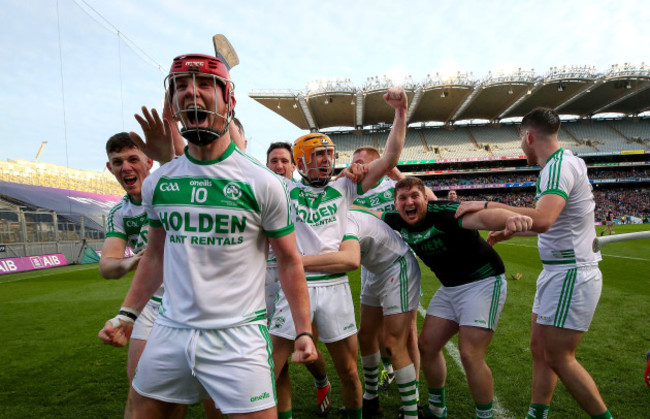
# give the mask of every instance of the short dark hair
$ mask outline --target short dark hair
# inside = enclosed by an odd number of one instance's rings
[[[266,153],[267,157],[267,164],[268,162],[270,153],[275,149],[281,148],[286,149],[289,153],[291,157],[291,161],[295,166],[295,162],[293,156],[291,143],[290,145],[288,142],[275,142],[270,144],[268,149]]]
[[[106,151],[107,155],[111,153],[118,152],[125,148],[140,148],[133,141],[128,133],[124,132],[121,132],[114,135],[109,138],[106,144]]]
[[[238,128],[241,134],[241,136],[245,138],[245,131],[243,126],[241,122],[237,117],[233,117],[232,121],[233,121]]]
[[[412,177],[406,177],[399,181],[398,181],[394,188],[395,192],[394,195],[396,200],[397,196],[397,191],[400,189],[410,189],[416,187],[421,191],[424,196],[426,196],[426,191],[425,186],[423,182],[420,178]]]
[[[559,131],[561,123],[559,116],[556,111],[550,108],[541,107],[537,107],[526,114],[521,121],[521,130],[529,127],[534,128],[544,135],[551,135],[555,134]]]

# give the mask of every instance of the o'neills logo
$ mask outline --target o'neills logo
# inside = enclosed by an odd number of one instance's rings
[[[270,395],[268,392],[264,392],[263,394],[256,396],[250,398],[250,402],[254,402],[266,399],[270,397]]]

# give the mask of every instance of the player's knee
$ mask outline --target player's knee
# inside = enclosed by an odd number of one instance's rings
[[[339,371],[339,377],[343,383],[349,385],[353,385],[359,381],[358,371],[356,362],[354,363],[350,363],[346,364],[344,368]]]

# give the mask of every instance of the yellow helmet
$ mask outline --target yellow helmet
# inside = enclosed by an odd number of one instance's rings
[[[327,135],[319,133],[310,133],[295,140],[292,150],[295,163],[301,176],[310,184],[317,187],[325,186],[330,179],[334,171],[335,157],[335,145]],[[322,166],[318,166],[317,153],[324,151],[329,157]],[[308,176],[310,171],[312,171],[312,176]]]

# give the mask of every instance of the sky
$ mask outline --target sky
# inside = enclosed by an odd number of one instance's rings
[[[161,110],[164,79],[175,56],[188,53],[213,54],[212,36],[218,32],[226,35],[239,55],[240,64],[231,70],[237,100],[236,113],[245,126],[249,154],[263,161],[269,142],[293,140],[306,133],[247,96],[253,89],[305,89],[309,81],[325,78],[348,78],[361,87],[367,78],[376,75],[411,75],[415,81],[423,81],[429,73],[471,72],[479,80],[491,71],[526,69],[543,76],[551,67],[566,65],[591,65],[603,73],[613,64],[650,62],[649,9],[644,1],[553,1],[417,0],[329,1],[109,0],[2,0],[3,11],[0,17],[0,50],[3,56],[0,78],[0,113],[4,128],[0,132],[0,160],[15,159],[34,160],[42,141],[48,141],[39,160],[78,169],[103,170],[106,161],[105,140],[118,131],[141,131],[133,116],[143,105]]]

